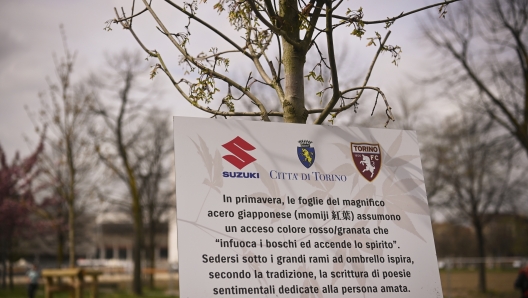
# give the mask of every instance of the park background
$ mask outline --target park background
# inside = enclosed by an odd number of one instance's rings
[[[0,222],[4,228],[0,240],[1,275],[0,297],[24,297],[24,274],[29,263],[37,262],[41,268],[77,266],[95,266],[104,270],[107,286],[101,289],[103,297],[130,296],[133,246],[132,205],[120,171],[111,170],[117,155],[109,149],[115,137],[103,114],[115,116],[126,71],[134,76],[131,93],[134,103],[123,126],[136,167],[150,169],[140,174],[143,188],[141,203],[145,210],[143,259],[145,295],[166,296],[168,290],[176,290],[177,267],[170,264],[169,225],[175,202],[173,198],[171,116],[210,117],[182,99],[163,73],[151,78],[155,60],[147,58],[131,35],[118,24],[107,23],[115,17],[114,7],[129,9],[130,1],[91,1],[87,3],[68,1],[2,1],[0,11],[0,140],[3,174],[0,183],[17,191],[2,194]],[[385,91],[396,118],[387,128],[417,129],[422,148],[422,158],[445,297],[513,297],[513,284],[520,266],[528,257],[528,212],[525,177],[527,151],[516,137],[486,111],[486,92],[467,77],[441,45],[435,44],[426,36],[427,30],[449,31],[440,24],[464,23],[467,10],[476,21],[475,36],[489,29],[479,17],[492,13],[494,1],[472,2],[466,0],[448,5],[444,21],[435,8],[399,19],[391,27],[390,43],[402,48],[397,67],[389,53],[382,54],[372,73],[371,82]],[[469,60],[492,91],[504,96],[526,133],[526,79],[523,74],[527,67],[518,61],[514,38],[503,28],[493,28],[498,35],[476,38],[468,52]],[[61,158],[61,127],[56,125],[55,114],[64,96],[73,98],[90,111],[85,115],[80,111],[76,133],[79,150],[79,198],[71,205],[66,191],[57,191],[63,184],[61,170],[66,164]],[[343,57],[339,64],[348,71],[341,81],[359,82],[376,49],[366,44],[376,31],[386,34],[385,23],[369,29],[361,39],[351,35],[352,27],[342,31],[335,49]],[[346,1],[351,10],[362,8],[366,19],[382,19],[438,2],[406,0],[402,1]],[[146,43],[165,55],[167,64],[177,75],[184,75],[187,70],[174,49],[154,27],[152,19],[137,19],[135,27]],[[456,185],[448,189],[440,187],[453,182],[446,172],[467,184],[471,171],[480,174],[490,187],[477,190],[481,197],[476,203],[480,209],[474,214],[461,207],[468,202],[451,197]],[[383,109],[377,109],[371,118],[374,96],[369,97],[353,112],[338,117],[334,124],[383,127],[385,120]],[[221,40],[207,38],[207,33],[194,26],[191,48],[204,50],[223,45]],[[504,1],[521,7],[517,21],[521,46],[527,41],[526,3],[522,1]],[[220,15],[210,7],[215,3],[200,3],[200,9],[209,21],[224,21],[223,31],[239,36],[225,21],[225,14]],[[168,9],[160,12],[161,16],[171,20],[181,31],[188,19]],[[230,73],[251,71],[251,67],[233,59]],[[69,232],[75,230],[75,257],[70,253]],[[486,267],[486,287],[484,292],[477,271]],[[74,208],[77,212],[73,227],[68,224],[68,210]],[[455,148],[457,152],[467,151],[464,157],[444,153]],[[483,224],[479,241],[475,219]],[[512,83],[497,83],[501,75]],[[13,186],[6,177],[15,177]]]

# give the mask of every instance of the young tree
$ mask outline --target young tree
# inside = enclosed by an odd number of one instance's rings
[[[37,116],[30,114],[37,127],[42,126],[47,128],[50,136],[46,141],[48,148],[41,157],[42,183],[48,187],[48,191],[53,198],[63,200],[67,207],[68,228],[67,228],[69,248],[69,267],[75,267],[76,242],[76,217],[83,204],[82,200],[88,198],[91,189],[89,179],[94,170],[95,161],[88,137],[87,130],[91,121],[90,105],[92,107],[93,94],[85,85],[73,83],[73,73],[76,55],[71,53],[66,42],[66,35],[61,25],[61,32],[64,50],[64,57],[58,58],[54,55],[55,69],[57,81],[48,80],[49,92],[41,94],[41,109]],[[59,251],[63,243],[62,227],[57,226]],[[49,219],[50,213],[42,208],[40,214]],[[57,202],[56,207],[61,209],[63,205]],[[62,215],[59,209],[55,214]],[[49,210],[50,205],[46,205]]]
[[[482,111],[506,129],[509,133],[523,148],[528,156],[528,7],[528,2],[524,0],[493,0],[479,1],[469,0],[456,7],[446,20],[441,22],[435,21],[423,26],[423,31],[435,49],[441,56],[441,62],[444,67],[439,69],[439,74],[435,78],[446,84],[445,90],[449,96],[457,99],[468,100],[468,104],[481,107]]]
[[[302,0],[278,0],[249,1],[220,0],[212,7],[219,13],[228,11],[228,21],[234,30],[232,36],[218,24],[210,22],[198,13],[199,6],[198,1],[179,3],[170,0],[166,0],[153,6],[152,1],[142,0],[143,9],[138,9],[134,0],[130,15],[116,9],[116,18],[108,21],[107,30],[112,23],[118,23],[130,32],[144,51],[159,62],[152,68],[152,77],[159,71],[166,74],[173,85],[185,100],[197,108],[215,116],[256,116],[267,122],[272,117],[281,118],[284,122],[305,123],[312,114],[315,124],[321,124],[330,116],[330,122],[339,114],[357,106],[364,91],[372,90],[385,101],[387,121],[394,120],[389,103],[380,88],[369,85],[369,79],[380,52],[389,52],[397,63],[401,47],[386,44],[390,31],[383,37],[376,32],[374,37],[368,39],[368,44],[378,48],[360,86],[352,87],[339,81],[340,74],[349,70],[338,67],[335,35],[338,29],[352,26],[351,34],[360,38],[364,36],[368,25],[385,24],[385,29],[401,18],[434,7],[438,8],[441,16],[446,14],[447,5],[458,0],[444,1],[381,20],[365,20],[362,8],[355,10],[342,7],[343,0],[311,0],[307,3]],[[181,64],[186,65],[188,74],[178,78],[165,61],[161,53],[145,45],[133,26],[134,20],[145,14],[150,14],[159,30],[174,46],[181,57]],[[214,46],[197,54],[190,48],[191,28],[197,24],[209,32],[211,39],[220,38],[224,44]],[[172,9],[179,16],[188,18],[189,22],[185,27],[185,32],[179,32],[169,28],[166,21],[162,21],[160,13]],[[240,58],[251,63],[254,71],[242,79],[228,74],[230,62]],[[307,97],[305,93],[305,84],[311,79],[321,85],[320,91]],[[257,83],[272,91],[273,97],[257,95],[259,88],[252,87]],[[235,103],[240,101],[250,103],[255,106],[257,110],[242,110]],[[309,54],[315,57],[316,65],[310,65],[307,72],[305,66]],[[210,104],[219,104],[211,109]],[[205,40],[204,34],[197,34]],[[237,40],[239,34],[244,35]]]
[[[169,160],[173,153],[173,146],[169,121],[170,115],[157,109],[152,109],[147,116],[145,123],[147,124],[145,137],[148,141],[143,144],[147,147],[142,150],[148,153],[145,157],[143,163],[145,165],[144,169],[140,175],[140,189],[144,210],[147,229],[147,241],[146,248],[148,264],[149,268],[155,268],[155,236],[158,229],[164,216],[175,207],[174,194],[174,186],[168,181],[173,170],[173,161]],[[154,288],[154,274],[150,274],[149,279],[149,284],[150,288]]]
[[[446,212],[448,219],[460,223],[470,224],[474,230],[477,253],[478,257],[482,258],[486,257],[484,228],[501,213],[510,210],[513,202],[519,199],[525,189],[526,182],[524,170],[521,166],[517,166],[518,153],[511,139],[506,139],[498,134],[498,130],[489,122],[481,121],[474,116],[466,116],[461,119],[451,119],[435,135],[435,139],[425,146],[423,150],[424,170],[427,181],[435,181],[432,193],[428,191],[428,197],[432,204]],[[486,292],[485,263],[479,263],[479,288],[481,292]]]
[[[44,137],[44,133],[36,150],[23,160],[17,152],[9,165],[6,154],[0,144],[0,248],[0,256],[2,259],[3,272],[2,283],[5,288],[6,258],[9,262],[9,279],[10,288],[13,289],[13,270],[12,266],[14,259],[13,255],[16,242],[23,233],[26,228],[30,226],[28,207],[32,204],[33,198],[33,187],[34,181],[39,174],[37,163],[39,156],[42,152],[44,147],[43,143]]]
[[[161,158],[167,154],[167,147],[156,147],[156,137],[152,138],[150,131],[154,134],[163,132],[155,132],[156,126],[151,127],[152,123],[146,121],[141,112],[145,109],[144,99],[137,99],[143,95],[148,98],[151,94],[142,94],[141,89],[137,83],[138,77],[141,73],[146,73],[147,68],[138,55],[126,52],[109,58],[110,72],[105,74],[105,82],[95,79],[103,98],[107,96],[109,100],[97,100],[92,110],[103,120],[104,126],[98,129],[94,128],[93,133],[97,154],[105,166],[120,180],[125,184],[130,200],[115,202],[129,211],[133,221],[134,231],[133,256],[133,292],[138,295],[142,295],[141,272],[141,252],[143,248],[144,222],[144,199],[148,200],[148,196],[159,196],[158,190],[143,189],[142,183],[145,179],[148,185],[160,169],[156,169],[157,158]],[[158,187],[153,184],[148,187]]]

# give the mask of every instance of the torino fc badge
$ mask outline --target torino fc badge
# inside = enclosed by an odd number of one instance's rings
[[[365,179],[366,179],[370,182],[374,180],[380,171],[381,166],[382,162],[381,152],[379,144],[361,143],[351,143],[351,151],[355,166]]]
[[[299,142],[300,146],[298,148],[297,146],[297,151],[298,157],[300,161],[306,168],[310,168],[313,164],[315,160],[315,148],[314,148],[309,145],[313,142],[312,141],[306,140],[300,140]]]

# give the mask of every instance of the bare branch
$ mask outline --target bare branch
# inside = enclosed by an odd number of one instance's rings
[[[381,42],[379,47],[367,72],[366,76],[358,94],[350,103],[344,106],[344,110],[348,109],[357,103],[360,98],[362,94],[364,89],[369,89],[365,88],[368,83],[370,77],[377,59],[384,48],[386,42],[392,31],[388,31],[385,37]],[[356,88],[352,88],[341,92],[338,96],[334,94],[330,102],[326,106],[314,123],[315,124],[322,124],[325,119],[334,108],[338,101],[340,97],[347,93],[351,91]],[[389,118],[392,118],[392,112],[390,114]]]
[[[438,6],[444,6],[448,4],[460,1],[462,0],[450,0],[448,1],[441,2],[434,4],[430,5],[405,13],[403,12],[399,15],[395,17],[385,19],[385,20],[363,21],[361,21],[365,24],[373,24],[388,23],[392,23],[397,20],[406,16]],[[351,19],[348,17],[337,15],[332,15],[333,18],[339,19],[347,21]]]
[[[178,49],[187,60],[205,73],[223,81],[236,88],[250,98],[252,102],[258,106],[260,110],[260,115],[264,121],[269,121],[268,115],[266,110],[262,103],[248,90],[229,78],[221,74],[206,67],[197,61],[194,57],[190,56],[187,52],[174,38],[149,5],[146,0],[143,1],[145,5],[163,32]],[[197,102],[192,100],[186,94],[179,86],[177,81],[172,76],[162,59],[160,53],[154,53],[160,62],[159,66],[170,79],[173,84],[185,99],[196,107],[200,107],[204,111],[215,114],[215,111],[207,107],[202,107]],[[225,112],[229,114],[230,112]]]
[[[195,15],[188,12],[172,1],[168,0],[164,0],[166,2],[180,11],[185,14],[190,18],[195,20],[207,28],[215,33],[234,47],[243,54],[249,58],[251,59],[254,58],[241,47],[224,34]],[[147,8],[151,13],[152,15],[153,11],[150,6],[146,2],[146,0],[143,0],[143,1],[147,7]],[[163,31],[168,34],[169,34],[167,30],[162,25]],[[156,19],[157,22],[159,20],[156,15],[155,19]],[[161,27],[160,21],[158,23]]]
[[[346,93],[359,90],[361,92],[364,90],[372,90],[377,91],[377,94],[382,96],[385,103],[386,107],[387,122],[385,124],[385,128],[391,120],[396,121],[392,113],[392,108],[389,104],[384,93],[382,92],[380,88],[371,86],[363,86],[361,87],[356,87],[348,89],[340,93],[340,97],[344,97]],[[340,113],[347,110],[353,106],[357,101],[360,95],[359,94],[354,97],[351,103],[348,104],[341,107],[332,109],[330,112],[339,114]],[[312,109],[307,111],[310,114],[322,113],[324,109]],[[377,101],[377,96],[376,99]]]

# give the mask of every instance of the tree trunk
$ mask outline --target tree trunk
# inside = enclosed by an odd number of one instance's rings
[[[141,269],[141,265],[142,231],[143,227],[142,220],[142,216],[141,207],[139,199],[139,194],[135,188],[132,192],[133,196],[133,201],[132,208],[134,224],[134,237],[133,260],[134,264],[133,271],[133,276],[132,289],[135,295],[139,296],[142,295]]]
[[[155,264],[155,233],[156,227],[154,221],[152,217],[150,217],[149,228],[149,246],[148,250],[149,266],[150,268],[155,269],[156,265]],[[153,290],[155,285],[154,282],[154,273],[151,273],[149,277],[149,287]]]
[[[76,257],[75,252],[75,213],[73,201],[72,199],[68,204],[68,225],[69,229],[68,233],[69,243],[69,267],[72,268],[76,267],[75,261]]]
[[[2,288],[5,289],[7,285],[6,281],[7,275],[7,268],[6,257],[7,259],[6,252],[7,248],[6,247],[6,243],[7,242],[3,241],[0,243],[1,247],[1,251],[2,269]]]
[[[9,288],[10,290],[14,290],[13,273],[13,265],[14,261],[12,245],[13,247],[13,242],[8,240],[7,243],[7,256],[9,264],[8,265],[8,270]]]
[[[73,136],[69,132],[66,135],[67,156],[69,173],[68,198],[67,196],[68,212],[68,225],[69,229],[68,233],[69,243],[69,267],[72,268],[76,267],[75,261],[76,257],[75,252],[75,209],[75,205],[76,195],[75,190],[76,174],[76,170],[74,162],[75,157],[74,156],[72,141]]]
[[[136,230],[134,237],[133,260],[133,276],[132,289],[134,294],[138,296],[142,295],[141,276],[141,241],[137,231]]]
[[[478,257],[482,259],[482,263],[479,263],[479,270],[478,287],[479,291],[483,293],[487,290],[486,282],[486,278],[485,247],[485,242],[482,223],[480,221],[476,220],[474,223],[475,230],[477,243]]]
[[[304,103],[304,71],[305,57],[302,51],[296,50],[294,47],[283,40],[284,44],[284,49],[283,54],[284,58],[285,80],[285,99],[283,103],[284,122],[291,123],[306,123],[308,115]]]
[[[13,258],[10,258],[9,263],[9,288],[10,290],[14,290],[13,272]]]
[[[304,67],[306,55],[306,51],[302,48],[297,48],[287,42],[285,38],[282,38],[283,46],[283,56],[285,83],[285,99],[282,104],[284,114],[283,116],[284,122],[291,123],[306,123],[308,115],[304,101]],[[281,20],[276,24],[286,31],[289,38],[299,42],[300,23],[299,14],[296,0],[280,0],[280,12]]]
[[[57,236],[58,245],[57,248],[57,268],[62,268],[62,266],[64,259],[64,241],[65,243],[64,235],[62,231],[60,231],[60,226],[59,229]]]

